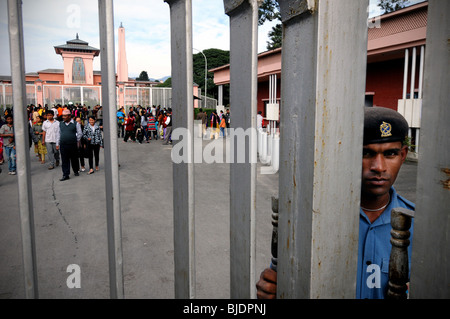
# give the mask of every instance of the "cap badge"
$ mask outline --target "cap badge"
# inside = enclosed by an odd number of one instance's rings
[[[391,124],[384,122],[380,125],[381,137],[388,137],[392,136],[391,130],[392,132],[392,128]]]

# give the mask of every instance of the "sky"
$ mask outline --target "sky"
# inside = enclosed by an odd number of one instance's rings
[[[23,4],[24,44],[25,50],[25,72],[35,72],[49,68],[63,69],[62,56],[55,54],[54,46],[65,44],[67,40],[75,39],[77,32],[80,39],[89,42],[90,46],[100,48],[97,1],[89,0],[22,0]],[[129,77],[138,77],[141,71],[147,71],[150,78],[159,79],[171,75],[170,48],[170,6],[162,0],[114,0],[114,21],[116,46],[115,51],[117,60],[117,30],[122,22],[125,29],[127,62],[128,60]],[[206,49],[213,48],[229,50],[229,18],[224,12],[223,0],[192,0],[193,22],[193,42],[194,54]],[[8,29],[7,0],[0,0],[0,75],[10,75],[10,62]],[[266,51],[267,35],[276,22],[267,22],[258,30],[258,53]],[[370,0],[372,5],[368,8],[369,16],[379,15],[375,0]],[[100,57],[95,57],[94,62],[94,70],[100,70]],[[421,0],[410,0],[415,3]]]

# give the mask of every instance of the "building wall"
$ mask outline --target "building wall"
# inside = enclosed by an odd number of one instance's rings
[[[397,110],[398,100],[402,99],[403,93],[404,65],[404,59],[398,59],[394,60],[367,64],[366,92],[374,92],[373,101],[373,105],[386,107]],[[416,70],[415,90],[418,88],[419,78],[419,73],[420,61],[417,61]],[[408,94],[410,90],[411,65],[409,67],[407,90]]]
[[[265,82],[260,82],[258,83],[257,104],[257,112],[261,111],[262,112],[262,116],[266,117],[265,102],[267,102],[269,98],[269,81],[263,81]],[[278,77],[277,84],[277,91],[276,95],[279,100],[281,96],[280,91],[281,93],[281,81]]]
[[[50,81],[55,82],[59,82],[59,84],[64,84],[64,75],[61,73],[39,73],[39,79],[44,82]]]
[[[72,72],[73,62],[76,57],[79,57],[83,59],[84,66],[85,70],[85,84],[90,85],[94,85],[93,70],[93,61],[94,57],[92,53],[77,52],[71,53],[73,52],[63,52],[62,54],[64,62],[64,84],[72,84]]]

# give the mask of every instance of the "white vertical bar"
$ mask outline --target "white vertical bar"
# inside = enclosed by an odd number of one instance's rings
[[[153,89],[151,86],[149,89],[150,103],[149,101],[151,107],[152,106],[154,105],[153,100]]]
[[[282,77],[281,147],[279,166],[278,283],[277,292],[278,298],[355,298],[358,244],[359,211],[362,153],[363,117],[367,48],[367,9],[369,1],[336,0],[303,1],[279,0],[283,25]],[[342,33],[343,27],[351,32]]]
[[[3,104],[6,108],[6,96],[5,89],[5,85],[6,84],[2,83],[2,92],[3,100]]]
[[[192,23],[192,0],[164,0],[170,5],[171,27],[171,53],[172,75],[172,94],[173,124],[172,139],[175,148],[180,141],[179,137],[183,136],[183,142],[185,146],[183,150],[183,160],[179,162],[173,162],[173,181],[174,189],[173,196],[174,226],[175,298],[195,298],[196,293],[195,286],[196,282],[195,269],[195,232],[194,173],[194,154],[193,150],[194,138],[193,93]]]
[[[450,20],[447,15],[450,10],[450,1],[444,0],[430,0],[428,7],[428,18],[423,97],[423,106],[421,130],[421,140],[425,142],[421,146],[419,157],[417,183],[416,209],[412,244],[410,297],[420,299],[428,298],[435,299],[450,299],[450,225],[449,218],[450,196],[450,135],[450,111],[448,105],[450,98],[448,87],[450,80],[450,59],[449,40]]]
[[[403,90],[403,95],[402,99],[405,100],[406,100],[407,92],[408,72],[409,64],[409,49],[405,49],[405,56],[404,71]]]
[[[164,101],[164,105],[165,103],[167,107],[168,105],[167,106],[166,95],[166,91],[164,88],[162,91],[163,95],[162,93],[163,97],[162,100]]]
[[[275,73],[273,76],[273,102],[275,105],[276,101],[276,97],[277,81],[277,77]]]
[[[45,107],[46,101],[45,88],[43,84],[42,86],[42,89],[43,103]],[[47,104],[49,104],[48,102]]]
[[[230,115],[232,128],[248,132],[247,136],[244,141],[243,135],[231,130],[230,139],[231,160],[230,171],[230,275],[231,279],[230,288],[230,295],[232,299],[256,297],[255,280],[255,255],[256,251],[255,238],[256,185],[257,143],[256,128],[257,72],[258,0],[246,0],[237,2],[233,0],[224,0],[225,13],[230,16],[230,104],[233,109]],[[238,144],[245,145],[242,149]]]
[[[412,102],[412,106],[414,110],[414,94],[415,86],[416,66],[416,60],[417,56],[416,47],[413,47],[412,54],[411,74],[410,83],[410,98]],[[412,139],[412,130],[411,127],[408,131],[408,137]]]
[[[24,57],[23,29],[22,12],[22,0],[8,0],[8,24],[10,51],[11,70],[13,89],[14,131],[14,135],[16,155],[16,163],[18,183],[20,220],[21,224],[22,250],[24,273],[25,292],[26,298],[38,298],[38,284],[36,254],[35,242],[34,221],[30,158],[29,147],[29,140],[27,114],[25,106],[26,102],[25,68]]]
[[[271,103],[274,103],[275,84],[274,82],[275,78],[274,80],[274,75],[271,75],[272,82],[271,85]]]
[[[420,128],[416,128],[415,135],[415,153],[419,154],[420,140]]]
[[[273,94],[272,89],[272,75],[270,75],[269,78],[269,103],[272,103],[272,92]]]
[[[416,47],[414,47],[412,51],[412,64],[411,71],[410,90],[410,99],[413,100],[414,98],[415,83],[416,69],[416,57],[417,59],[416,51]]]
[[[104,114],[105,164],[105,174],[107,226],[110,285],[110,294],[111,298],[124,299],[123,267],[122,244],[121,219],[120,186],[119,175],[118,138],[116,114],[116,88],[115,65],[114,42],[114,25],[113,4],[113,0],[98,0],[99,15],[101,55],[102,87],[102,97]]]
[[[419,89],[418,98],[421,99],[423,98],[423,81],[424,67],[425,51],[425,47],[423,46],[421,46],[420,62],[419,79]]]
[[[139,105],[140,105],[139,92],[139,87],[137,87],[136,90],[136,104]]]
[[[218,88],[219,105],[223,105],[223,85],[219,85]]]

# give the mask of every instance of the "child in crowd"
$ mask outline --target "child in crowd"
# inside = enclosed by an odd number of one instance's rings
[[[47,152],[46,146],[43,141],[43,135],[44,133],[42,127],[43,121],[44,119],[42,115],[37,115],[35,124],[33,124],[32,129],[32,138],[35,145],[35,151],[42,165],[43,164],[45,163],[45,156]]]
[[[158,138],[157,129],[157,123],[158,123],[152,114],[150,114],[148,121],[148,130],[150,138],[151,139],[152,139],[152,135],[155,140],[159,139]]]
[[[144,139],[144,132],[142,128],[143,127],[138,127],[136,130],[136,138],[141,145]]]

